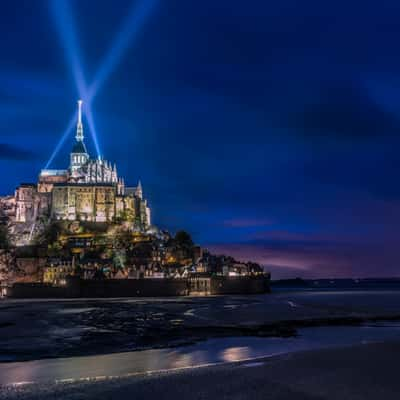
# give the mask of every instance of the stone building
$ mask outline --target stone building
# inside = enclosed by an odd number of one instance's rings
[[[124,221],[132,224],[132,228],[145,231],[151,224],[149,208],[147,202],[143,197],[143,191],[140,181],[136,187],[126,187],[124,179],[118,176],[116,165],[109,162],[100,157],[92,158],[88,152],[84,140],[82,118],[82,101],[78,101],[78,117],[75,141],[70,156],[70,164],[68,169],[43,169],[39,176],[38,183],[21,184],[16,190],[14,197],[10,196],[1,199],[0,205],[14,223],[35,223],[42,215],[55,220],[102,222],[113,222]]]
[[[17,189],[15,193],[15,222],[31,222],[36,220],[41,215],[49,214],[51,199],[51,194],[47,192],[39,192],[37,184],[21,184]]]

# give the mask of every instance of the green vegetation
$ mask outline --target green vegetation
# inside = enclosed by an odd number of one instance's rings
[[[132,248],[132,234],[129,230],[120,229],[115,233],[114,240],[114,246],[118,249],[124,249],[128,250],[128,249]]]
[[[194,244],[192,239],[190,235],[185,231],[182,230],[177,232],[174,238],[170,239],[168,246],[171,250],[174,260],[178,262],[193,258],[194,250]]]
[[[183,230],[176,232],[176,234],[174,239],[174,244],[179,248],[184,249],[188,249],[192,248],[194,244],[190,234]]]
[[[10,233],[7,225],[3,223],[4,224],[0,224],[0,249],[1,249],[5,250],[10,248],[11,244],[11,242]]]
[[[117,224],[120,224],[124,222],[133,222],[135,219],[133,210],[129,209],[130,210],[119,211],[116,220]],[[140,222],[140,219],[139,220]]]
[[[35,239],[34,244],[40,246],[53,246],[58,239],[58,238],[60,231],[60,227],[58,223],[56,222],[50,222],[50,223],[46,225],[42,231],[37,235]]]

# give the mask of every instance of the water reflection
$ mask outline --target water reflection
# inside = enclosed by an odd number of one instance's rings
[[[219,363],[253,359],[296,351],[332,347],[336,347],[396,339],[400,339],[400,326],[392,322],[388,326],[340,327],[310,328],[301,330],[299,336],[295,338],[266,338],[246,337],[213,339],[189,346],[171,349],[161,349],[93,356],[53,359],[12,363],[0,363],[0,384],[20,384],[26,382],[67,381],[86,379],[103,379],[107,377],[128,375],[165,370],[202,366]]]
[[[249,347],[232,347],[222,351],[221,356],[222,360],[228,362],[232,362],[249,359],[251,354],[250,349]]]
[[[169,352],[168,354],[173,360],[171,364],[172,369],[186,368],[192,366],[208,364],[210,361],[210,355],[208,351],[204,350],[195,350],[183,354],[178,351]]]

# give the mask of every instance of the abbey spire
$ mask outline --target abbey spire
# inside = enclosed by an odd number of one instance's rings
[[[47,207],[39,207],[39,212],[48,213],[51,206],[51,219],[65,221],[84,221],[122,224],[132,230],[145,232],[151,225],[149,205],[143,196],[142,182],[138,182],[136,187],[127,186],[123,177],[118,175],[117,166],[101,156],[91,157],[85,145],[83,130],[83,100],[77,100],[77,106],[76,121],[72,124],[76,126],[76,133],[72,139],[73,143],[70,158],[69,169],[45,170],[40,173],[37,193],[32,198],[31,203],[35,204],[36,195],[42,197],[41,193],[51,193],[51,196],[42,196],[49,202]],[[16,213],[16,222],[26,222],[36,218],[33,207],[25,208],[25,200],[19,201]],[[30,186],[21,188],[21,199],[25,199],[25,190],[34,191],[35,189]],[[13,198],[16,204],[18,198]]]
[[[82,99],[78,100],[78,118],[77,122],[76,139],[78,141],[82,141],[82,143],[84,138],[83,133],[82,114]]]
[[[89,155],[84,142],[82,118],[82,100],[78,100],[78,116],[77,120],[76,141],[73,147],[72,151],[70,155],[70,170],[74,178],[80,169],[86,164],[89,159]]]

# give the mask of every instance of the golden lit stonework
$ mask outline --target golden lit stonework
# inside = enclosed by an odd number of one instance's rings
[[[145,231],[151,226],[150,210],[145,199],[140,181],[136,187],[129,187],[125,185],[124,179],[118,176],[116,165],[100,157],[91,159],[84,142],[82,118],[82,102],[81,99],[78,103],[78,119],[75,140],[70,156],[70,166],[66,169],[42,169],[37,183],[22,184],[16,189],[15,196],[9,196],[1,199],[1,206],[14,225],[14,229],[18,234],[20,244],[26,244],[30,242],[39,228],[39,223],[44,219],[48,219],[60,221],[81,221],[110,223],[117,222],[128,224],[133,230]]]

